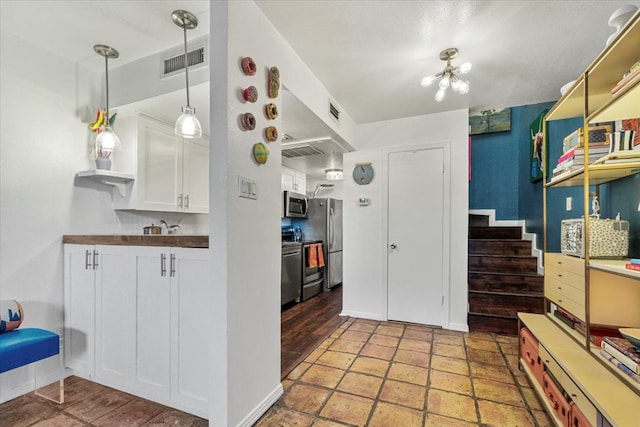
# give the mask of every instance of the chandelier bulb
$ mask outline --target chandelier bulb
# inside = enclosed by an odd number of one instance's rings
[[[469,72],[471,70],[472,66],[473,65],[469,62],[465,62],[467,63],[463,63],[459,68],[459,70],[461,74],[465,74]]]
[[[441,88],[436,92],[435,99],[437,102],[441,102],[444,98],[446,89],[444,89]]]
[[[451,82],[448,76],[444,76],[439,83],[439,87],[441,90],[445,90],[449,87]]]
[[[433,83],[437,78],[436,74],[431,76],[428,76],[423,78],[421,81],[421,86],[426,87]]]

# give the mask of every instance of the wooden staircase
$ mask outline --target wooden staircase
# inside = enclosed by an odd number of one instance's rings
[[[516,335],[518,331],[517,312],[544,313],[543,276],[537,273],[537,258],[531,255],[531,241],[523,240],[521,227],[490,227],[488,217],[475,215],[469,216],[468,265],[468,302],[469,306],[468,323],[470,331],[477,331]]]

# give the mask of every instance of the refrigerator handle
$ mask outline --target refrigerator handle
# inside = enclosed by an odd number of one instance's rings
[[[329,212],[329,238],[330,242],[329,246],[327,249],[328,252],[333,247],[334,243],[334,209],[330,207]]]

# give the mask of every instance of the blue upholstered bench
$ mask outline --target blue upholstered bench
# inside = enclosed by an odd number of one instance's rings
[[[60,336],[50,331],[36,328],[23,328],[0,334],[0,374],[41,360],[59,354],[60,350]],[[60,382],[60,398],[58,403],[63,403],[64,399],[64,391],[62,379]],[[41,394],[36,391],[37,394],[43,397],[56,401],[56,400]]]

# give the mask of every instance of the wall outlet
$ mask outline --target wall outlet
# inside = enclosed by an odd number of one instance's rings
[[[566,200],[566,211],[571,211],[572,209],[572,197],[567,197]]]

